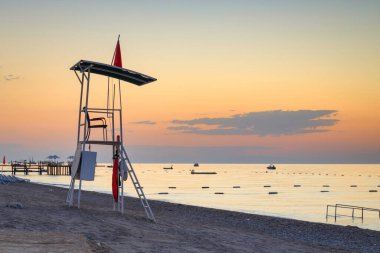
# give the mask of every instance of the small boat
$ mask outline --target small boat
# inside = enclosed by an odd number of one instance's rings
[[[194,163],[194,167],[199,167],[199,163]]]
[[[173,170],[173,166],[172,165],[169,167],[165,167],[162,169],[167,170]]]
[[[218,174],[215,172],[197,172],[193,170],[191,170],[191,174]]]
[[[275,170],[276,169],[275,165],[271,164],[268,166],[267,165],[267,169],[270,170]]]

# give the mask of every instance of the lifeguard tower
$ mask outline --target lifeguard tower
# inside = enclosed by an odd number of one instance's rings
[[[129,177],[136,191],[148,218],[155,221],[153,213],[146,198],[123,143],[122,101],[121,86],[121,81],[128,82],[140,86],[158,80],[154,78],[122,67],[119,39],[118,40],[114,55],[110,65],[86,60],[81,60],[70,68],[76,75],[81,85],[77,132],[77,147],[72,165],[71,181],[66,200],[69,206],[74,206],[74,192],[76,180],[80,180],[77,193],[77,207],[80,208],[82,180],[93,181],[95,176],[96,158],[97,152],[90,152],[90,145],[106,145],[112,148],[113,157],[112,190],[114,200],[113,205],[114,210],[124,213],[124,181]],[[90,80],[92,74],[106,76],[108,81],[107,96],[107,104],[106,108],[97,108],[89,107],[90,95]],[[101,133],[102,139],[94,139],[91,134],[92,130]]]

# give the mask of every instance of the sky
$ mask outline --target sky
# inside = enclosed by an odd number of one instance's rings
[[[26,159],[45,159],[48,155],[57,154],[63,159],[75,153],[80,86],[75,75],[69,68],[81,59],[110,63],[119,33],[124,67],[155,77],[157,81],[141,87],[123,82],[123,111],[124,141],[132,161],[168,163],[184,162],[217,163],[380,163],[380,2],[366,0],[274,1],[215,0],[100,1],[9,1],[0,0],[0,156],[6,155],[7,160]],[[94,75],[90,105],[106,107],[107,79]],[[112,151],[98,149],[98,162],[111,162]]]

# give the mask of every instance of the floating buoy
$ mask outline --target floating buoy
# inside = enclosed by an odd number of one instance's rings
[[[294,187],[301,187],[301,185],[294,185]]]
[[[167,192],[161,192],[157,194],[163,195],[166,195],[170,193]]]
[[[377,190],[369,190],[369,192],[377,192]]]
[[[176,189],[176,187],[169,186],[168,188],[171,189]]]
[[[208,186],[203,186],[202,189],[207,189],[211,187]]]
[[[240,188],[240,186],[233,186],[233,188]]]
[[[221,195],[225,193],[222,192],[216,192],[213,194]]]
[[[349,187],[357,187],[357,185],[352,185]]]
[[[278,194],[278,192],[268,192],[268,194],[273,195],[274,194]]]
[[[271,187],[271,185],[264,185],[265,188]]]
[[[327,190],[321,190],[320,192],[324,193],[325,192],[330,192]]]

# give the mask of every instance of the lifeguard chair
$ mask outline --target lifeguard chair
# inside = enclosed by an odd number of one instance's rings
[[[69,206],[73,206],[74,202],[74,192],[76,180],[79,180],[77,199],[77,205],[80,209],[81,192],[82,180],[90,181],[94,180],[96,161],[96,152],[89,151],[89,145],[106,145],[112,147],[113,157],[112,190],[114,201],[113,209],[124,213],[124,182],[129,176],[145,211],[148,218],[155,221],[154,216],[123,144],[122,105],[122,98],[120,82],[125,81],[140,86],[156,81],[157,79],[122,67],[119,39],[118,39],[111,65],[85,60],[81,60],[70,68],[76,75],[81,86],[78,118],[77,135],[77,147],[72,164],[72,170],[70,187],[67,196],[66,200]],[[97,108],[89,107],[90,98],[89,93],[91,87],[90,80],[92,74],[102,75],[108,77],[107,104],[107,108]],[[92,133],[97,128],[103,131],[101,140],[92,138]],[[118,101],[114,100],[118,97]]]

